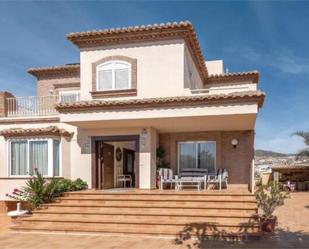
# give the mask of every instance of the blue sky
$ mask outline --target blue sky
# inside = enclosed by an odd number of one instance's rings
[[[256,149],[268,149],[281,152],[294,153],[303,147],[302,139],[290,136],[295,130],[309,130],[309,31],[309,2],[199,2],[189,1],[181,2],[177,1],[167,2],[96,2],[92,1],[84,2],[80,1],[56,2],[5,2],[1,1],[0,9],[0,90],[7,90],[19,96],[28,95],[35,95],[35,79],[25,72],[30,67],[55,65],[75,62],[79,61],[78,49],[65,39],[65,35],[70,32],[103,28],[107,28],[185,20],[191,21],[195,27],[206,60],[223,59],[229,72],[235,71],[260,70],[260,80],[259,87],[267,93],[266,102],[258,117],[256,128]]]

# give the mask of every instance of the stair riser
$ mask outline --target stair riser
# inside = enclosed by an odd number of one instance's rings
[[[120,200],[124,201],[129,200],[157,200],[174,201],[172,200],[181,201],[219,201],[217,202],[224,201],[255,201],[255,197],[253,196],[212,196],[204,195],[200,196],[172,195],[163,196],[157,195],[150,196],[146,195],[140,195],[142,196],[136,195],[68,195],[68,194],[61,198],[62,199],[82,199],[105,200]]]
[[[228,216],[233,214],[244,215],[252,215],[256,214],[256,210],[251,210],[243,209],[245,210],[222,209],[183,209],[177,208],[179,209],[157,208],[132,208],[112,207],[114,208],[106,207],[78,207],[74,206],[70,207],[59,207],[51,206],[46,209],[42,209],[41,212],[47,211],[48,212],[53,212],[53,211],[61,213],[61,212],[66,213],[91,213],[114,214],[133,214],[140,215],[138,214],[159,215],[179,215],[198,216],[202,216],[221,215]]]
[[[160,233],[164,234],[167,233],[176,234],[188,228],[192,228],[193,233],[196,233],[197,229],[202,230],[215,231],[236,232],[245,231],[251,233],[259,231],[257,226],[248,227],[232,226],[222,226],[215,224],[211,223],[207,224],[203,224],[199,223],[198,225],[192,224],[192,226],[188,225],[163,225],[129,224],[97,224],[77,223],[72,223],[68,224],[55,222],[30,222],[26,224],[31,230],[31,227],[39,229],[46,229],[53,230],[62,229],[66,231],[76,231],[95,232],[93,231],[101,232],[116,232],[125,233],[129,232],[144,233],[142,232],[151,233]]]
[[[75,206],[75,205],[92,206],[124,206],[137,207],[135,206],[142,207],[161,207],[184,208],[184,207],[191,208],[256,208],[256,203],[236,202],[198,202],[190,201],[192,202],[186,201],[188,202],[180,201],[124,201],[110,201],[98,200],[94,201],[82,200],[61,200],[58,204],[65,204]]]
[[[248,222],[249,218],[225,217],[187,217],[183,216],[179,217],[167,216],[139,216],[117,215],[76,215],[62,214],[61,216],[57,215],[43,214],[38,214],[34,216],[36,217],[31,217],[23,219],[24,222],[37,221],[52,221],[75,222],[81,222],[98,223],[102,222],[129,223],[127,222],[136,223],[159,224],[186,224],[194,222],[216,222],[221,224],[225,223],[229,223],[237,224],[241,223]],[[257,220],[253,218],[251,218],[252,222]]]

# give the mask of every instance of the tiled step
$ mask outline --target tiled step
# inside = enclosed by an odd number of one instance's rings
[[[133,200],[137,201],[142,200],[149,200],[153,201],[160,200],[158,201],[167,200],[172,201],[174,200],[179,201],[177,200],[186,201],[211,201],[215,202],[228,201],[236,201],[234,202],[241,201],[239,202],[246,201],[250,201],[255,202],[255,197],[252,195],[208,195],[203,194],[199,195],[195,194],[196,195],[174,194],[175,195],[170,194],[160,195],[148,195],[143,194],[139,195],[127,194],[128,195],[121,194],[115,195],[117,194],[76,194],[70,193],[59,199],[68,200],[72,200],[76,199],[81,200],[120,200],[122,201]]]
[[[209,236],[213,235],[246,234],[254,235],[258,234],[258,225],[256,220],[257,208],[255,197],[247,191],[234,191],[234,193],[226,191],[178,191],[134,191],[130,190],[125,192],[101,191],[92,191],[74,192],[66,193],[64,197],[58,199],[53,203],[43,205],[40,209],[35,210],[32,217],[24,218],[21,224],[13,227],[14,231],[61,232],[78,232],[119,234],[162,235],[174,236],[180,233],[189,226],[193,226],[193,230],[201,229],[206,231],[205,235]]]
[[[62,199],[57,203],[49,204],[48,206],[66,206],[97,207],[103,207],[107,206],[120,207],[143,207],[148,208],[146,207],[177,208],[219,208],[217,209],[224,208],[256,208],[256,202],[235,202],[227,201],[229,202],[224,201],[220,202],[204,201],[182,201],[158,200],[154,201],[150,200],[137,201],[133,200],[128,200],[124,201],[118,200],[72,200]]]
[[[257,210],[250,211],[230,210],[216,210],[218,209],[204,211],[206,210],[195,210],[191,211],[187,209],[185,213],[183,210],[171,209],[157,209],[153,210],[149,209],[126,208],[117,208],[109,209],[111,208],[101,209],[92,209],[88,210],[77,208],[63,208],[59,207],[57,208],[49,207],[51,208],[39,209],[33,211],[33,215],[42,214],[51,214],[62,215],[66,214],[87,215],[111,215],[140,216],[161,216],[180,217],[184,216],[189,217],[232,217],[249,218],[257,214]]]
[[[141,214],[164,215],[207,215],[228,215],[232,213],[236,213],[240,214],[251,215],[256,214],[257,210],[256,208],[248,209],[250,208],[240,208],[242,207],[234,208],[177,208],[155,207],[126,207],[125,203],[122,207],[112,206],[104,206],[106,207],[98,206],[100,207],[93,206],[61,205],[52,204],[52,205],[45,206],[40,210],[44,211],[44,208],[50,211],[55,211],[69,213],[103,213],[110,214],[108,213],[121,214]]]
[[[248,217],[244,218],[238,217],[192,217],[182,216],[178,217],[168,216],[159,216],[155,217],[146,215],[142,216],[113,215],[99,215],[67,214],[63,214],[59,215],[55,214],[50,214],[38,213],[37,215],[23,219],[24,222],[41,221],[59,222],[68,223],[72,222],[89,223],[103,223],[140,224],[163,224],[167,225],[178,224],[185,225],[189,223],[196,222],[204,223],[208,222],[209,223],[214,222],[220,224],[232,224],[237,225],[245,223],[250,219],[250,223],[255,223],[256,219],[253,217],[249,219]]]
[[[256,224],[232,225],[225,224],[207,223],[193,223],[186,225],[164,225],[142,224],[100,224],[80,223],[76,222],[72,223],[44,222],[33,222],[28,222],[18,226],[12,228],[13,230],[44,231],[54,231],[77,232],[89,232],[110,233],[133,234],[161,235],[176,235],[187,229],[188,227],[192,228],[192,233],[195,233],[197,229],[205,231],[205,235],[211,235],[221,233],[221,234],[236,233],[258,233],[258,227]]]

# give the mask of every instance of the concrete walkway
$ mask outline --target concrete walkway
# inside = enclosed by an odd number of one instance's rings
[[[286,201],[286,205],[278,209],[276,213],[279,220],[279,227],[276,234],[272,236],[264,236],[260,239],[255,241],[243,242],[206,241],[187,241],[182,245],[176,245],[173,238],[168,239],[164,238],[126,237],[124,236],[107,236],[60,234],[18,234],[10,232],[7,228],[9,220],[5,215],[0,216],[0,249],[12,248],[17,249],[49,249],[53,248],[80,249],[95,249],[99,248],[116,249],[132,248],[139,249],[149,249],[158,248],[162,249],[185,248],[267,248],[271,249],[278,248],[309,248],[309,192],[302,193],[293,193],[290,199]]]

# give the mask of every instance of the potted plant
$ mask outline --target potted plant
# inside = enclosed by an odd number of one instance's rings
[[[274,232],[276,224],[277,224],[277,217],[273,215],[274,212],[277,207],[282,205],[284,204],[284,200],[289,197],[289,196],[288,192],[284,191],[279,183],[272,181],[266,185],[262,185],[258,186],[256,191],[255,194],[257,202],[258,208],[263,212],[261,216],[260,214],[259,220],[260,224],[260,228],[262,232]]]
[[[159,169],[162,168],[169,168],[168,162],[167,164],[164,159],[166,154],[164,149],[162,148],[164,147],[159,146],[156,151],[156,158],[157,174],[157,187],[159,187],[160,183]]]

